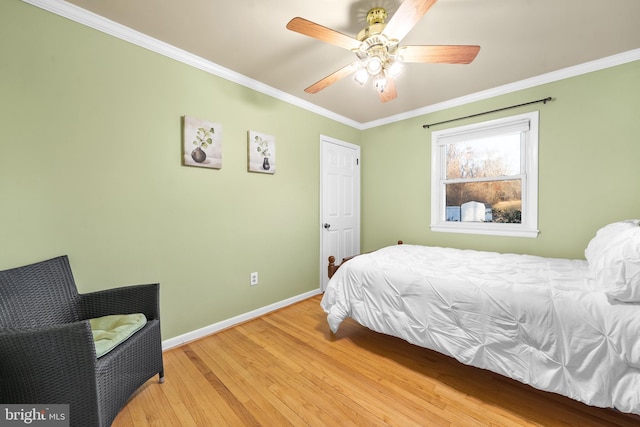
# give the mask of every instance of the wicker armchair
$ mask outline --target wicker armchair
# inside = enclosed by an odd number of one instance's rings
[[[85,294],[78,294],[67,256],[62,256],[53,259],[0,272],[0,403],[37,404],[69,404],[70,426],[110,426],[119,412],[133,393],[150,378],[159,373],[159,382],[164,380],[159,315],[159,284],[129,286]],[[88,319],[113,314],[125,314],[142,313],[148,318],[145,326],[104,356],[97,358],[91,329]]]

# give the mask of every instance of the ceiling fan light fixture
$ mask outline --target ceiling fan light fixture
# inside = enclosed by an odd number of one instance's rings
[[[424,45],[400,46],[401,41],[431,7],[435,4],[438,0],[400,0],[400,5],[387,25],[387,13],[384,7],[372,8],[367,15],[367,27],[361,30],[355,38],[300,17],[293,18],[287,25],[287,29],[351,51],[357,56],[358,60],[341,68],[305,89],[306,93],[316,93],[339,80],[352,74],[355,81],[362,86],[373,79],[374,88],[378,91],[381,102],[389,102],[397,98],[396,81],[403,71],[405,60],[410,63],[430,63],[467,64],[473,61],[478,53],[480,46],[464,45],[440,45],[436,46]]]
[[[375,88],[378,92],[382,93],[384,92],[387,85],[387,80],[384,72],[382,72],[375,76],[373,84],[374,83]]]
[[[374,76],[378,75],[383,69],[384,63],[384,62],[380,57],[376,56],[372,56],[366,61],[365,68],[369,75]]]
[[[369,74],[366,68],[361,68],[355,73],[353,78],[360,86],[364,86],[367,82],[369,79]]]
[[[400,77],[404,69],[404,65],[399,58],[390,58],[386,65],[384,67],[390,78],[394,79],[394,80]]]

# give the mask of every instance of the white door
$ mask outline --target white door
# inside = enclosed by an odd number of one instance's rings
[[[321,176],[320,181],[320,189],[321,199],[320,203],[321,215],[320,231],[321,235],[321,286],[324,291],[329,280],[327,276],[328,258],[332,254],[338,263],[345,257],[351,256],[359,253],[360,249],[360,147],[356,145],[337,140],[326,136],[321,136],[320,141],[321,148],[320,159]]]

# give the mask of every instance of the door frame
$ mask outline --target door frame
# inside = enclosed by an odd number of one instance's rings
[[[328,280],[327,276],[328,256],[333,254],[324,254],[324,239],[326,234],[323,227],[324,221],[324,185],[323,181],[325,165],[324,152],[324,148],[325,144],[332,144],[355,150],[358,158],[358,165],[361,166],[361,147],[357,145],[324,135],[320,135],[320,175],[319,179],[320,183],[320,203],[319,222],[320,244],[320,290],[324,292]],[[361,177],[360,166],[357,170],[358,177],[357,182],[357,199],[354,204],[357,208],[357,215],[355,215],[356,222],[355,226],[357,234],[356,248],[356,252],[360,252],[361,202]],[[341,259],[335,259],[339,263]]]

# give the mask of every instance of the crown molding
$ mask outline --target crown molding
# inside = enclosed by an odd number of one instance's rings
[[[361,129],[361,123],[345,117],[255,80],[198,56],[113,21],[75,5],[62,0],[21,0],[24,2],[107,34],[209,73],[275,98],[355,128]]]
[[[442,102],[411,111],[388,117],[382,119],[361,124],[363,130],[408,119],[490,98],[534,87],[593,72],[640,60],[640,49],[635,49],[619,54],[610,56],[548,73],[527,79]]]
[[[360,130],[363,130],[412,118],[482,100],[565,79],[635,61],[640,59],[640,48],[630,51],[581,64],[520,81],[431,105],[407,112],[364,123],[358,122],[348,118],[238,73],[183,50],[62,0],[21,0],[24,2],[110,35],[209,73],[333,120]]]

